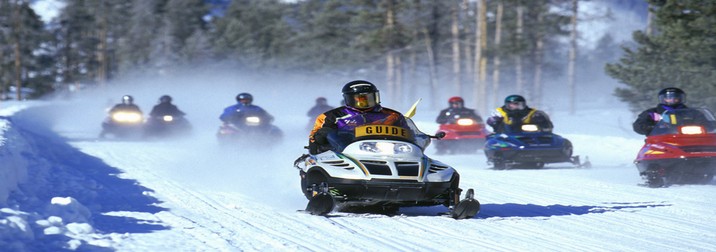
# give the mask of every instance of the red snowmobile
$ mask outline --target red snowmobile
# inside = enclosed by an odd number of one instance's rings
[[[475,118],[462,118],[457,115],[453,118],[451,118],[446,124],[440,124],[439,128],[437,132],[445,132],[445,137],[435,142],[435,144],[438,154],[450,153],[454,154],[461,153],[474,153],[479,149],[483,148],[487,134],[489,134],[484,123],[482,121]]]
[[[698,184],[709,183],[713,178],[716,171],[716,119],[710,110],[703,108],[699,109],[680,109],[664,112],[661,119],[647,137],[644,145],[638,154],[635,162],[640,174],[646,181],[645,186],[652,187],[664,187],[673,184]]]

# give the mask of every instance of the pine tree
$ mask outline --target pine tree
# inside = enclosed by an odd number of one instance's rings
[[[688,96],[687,104],[692,107],[707,106],[712,108],[716,107],[716,42],[716,33],[716,2],[689,0],[650,0],[655,15],[654,22],[655,33],[650,36],[641,31],[636,31],[633,36],[634,40],[637,44],[637,48],[624,48],[625,54],[618,63],[606,64],[606,72],[611,76],[628,87],[616,89],[615,95],[629,103],[633,111],[638,111],[653,106],[656,102],[656,94],[660,89],[671,86],[678,87],[684,90]]]

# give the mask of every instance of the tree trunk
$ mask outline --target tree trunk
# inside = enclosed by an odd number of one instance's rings
[[[517,94],[524,94],[524,83],[525,85],[523,70],[523,56],[521,48],[520,51],[515,56],[515,68],[516,90]],[[524,23],[524,12],[525,6],[518,6],[516,9],[517,13],[516,38],[517,43],[522,44],[523,33]]]
[[[410,49],[407,69],[408,87],[405,87],[409,89],[408,94],[409,100],[412,101],[417,99],[417,86],[416,82],[417,80],[416,76],[417,70],[417,55],[416,50]],[[413,36],[417,41],[418,35],[418,31],[413,31]]]
[[[487,21],[486,14],[487,0],[478,0],[476,20],[476,38],[475,61],[474,94],[476,102],[476,109],[480,112],[484,114],[484,112],[489,111],[486,100],[487,100],[486,87],[486,71],[487,59],[483,56],[483,52],[486,50],[487,44]]]
[[[498,104],[498,98],[500,83],[500,74],[501,60],[500,55],[501,35],[503,11],[503,7],[504,5],[502,1],[499,1],[498,4],[495,19],[495,32],[494,45],[497,50],[494,55],[492,82],[493,86],[492,90],[493,90],[492,96],[493,98],[493,105]]]
[[[569,56],[568,69],[568,84],[570,104],[569,105],[569,114],[574,115],[576,110],[575,106],[576,94],[575,72],[577,49],[577,24],[578,2],[577,0],[572,0],[572,14],[571,21],[570,44]]]
[[[533,95],[532,99],[536,107],[540,107],[542,99],[542,87],[541,78],[543,65],[544,43],[544,35],[542,31],[538,31],[536,35],[536,47],[534,53],[534,66],[533,91]],[[537,20],[538,24],[537,23],[538,28],[543,22],[543,14],[539,12]]]
[[[399,105],[404,106],[405,104],[405,99],[403,84],[403,71],[402,60],[400,54],[398,54],[394,56],[395,70],[395,93],[394,98],[395,96],[396,102],[400,102]]]
[[[107,34],[108,30],[107,26],[107,14],[106,9],[104,4],[104,0],[101,0],[98,2],[97,15],[99,19],[98,30],[98,37],[97,50],[96,54],[98,63],[96,78],[97,83],[101,86],[105,86],[107,79],[108,62],[107,51]]]
[[[438,90],[436,76],[437,74],[435,58],[432,45],[432,41],[428,30],[425,28],[424,30],[426,51],[428,59],[429,77],[429,82],[431,99],[430,108],[437,108],[437,101],[438,95],[437,97],[436,91]]]
[[[21,93],[22,85],[22,68],[21,55],[20,44],[22,32],[22,25],[20,13],[21,1],[15,1],[14,12],[13,10],[14,32],[13,40],[14,56],[15,75],[16,96],[16,100],[18,101],[22,100],[22,91]]]
[[[451,6],[451,18],[452,52],[452,59],[453,63],[452,70],[452,77],[455,93],[456,94],[462,93],[461,80],[461,70],[460,47],[459,17],[459,1],[452,1]]]
[[[472,50],[472,46],[471,43],[463,43],[463,54],[465,58],[463,61],[465,65],[464,67],[465,71],[464,76],[474,76],[474,66],[473,64],[474,60],[473,58],[474,54]],[[467,16],[470,11],[470,4],[469,0],[463,0],[462,8],[462,12]],[[465,41],[470,41],[470,38],[466,38]],[[466,32],[465,33],[469,34],[472,32]],[[467,27],[466,25],[466,29],[468,29]]]
[[[387,96],[391,98],[391,102],[395,103],[397,101],[396,86],[396,72],[395,74],[396,67],[395,56],[395,26],[395,9],[394,0],[386,0],[386,16],[385,31],[388,35],[388,51],[386,57],[386,74],[388,90],[389,95]]]
[[[645,33],[647,36],[651,36],[653,32],[653,23],[654,15],[651,10],[651,4],[648,4],[647,11],[647,21],[646,26]]]

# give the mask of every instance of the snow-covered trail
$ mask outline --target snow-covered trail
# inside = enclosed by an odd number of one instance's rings
[[[572,168],[567,165],[553,164],[538,170],[510,170],[500,171],[488,169],[483,154],[436,157],[456,167],[461,174],[461,188],[475,188],[476,197],[482,204],[482,211],[472,220],[455,220],[435,214],[446,210],[441,207],[403,208],[397,216],[337,213],[325,218],[296,212],[305,206],[306,200],[300,192],[297,171],[290,165],[303,152],[304,136],[300,129],[284,129],[289,137],[272,149],[252,150],[228,150],[219,148],[213,138],[214,128],[196,128],[197,134],[189,138],[163,142],[92,141],[95,132],[84,128],[77,129],[75,124],[56,120],[53,126],[78,153],[62,146],[63,154],[74,156],[87,155],[98,160],[92,167],[115,168],[119,179],[137,182],[133,191],[144,190],[143,196],[156,199],[156,203],[104,212],[103,216],[130,219],[163,227],[126,232],[114,248],[129,251],[189,250],[228,251],[246,250],[317,251],[471,251],[488,249],[492,251],[582,251],[586,250],[625,251],[653,251],[676,250],[716,251],[716,228],[713,224],[716,213],[716,184],[676,186],[654,189],[635,186],[641,182],[631,161],[642,142],[637,139],[574,134],[565,135],[573,141],[576,153],[589,155],[594,168]],[[36,148],[57,149],[64,143],[35,141]],[[60,155],[44,156],[48,163],[73,164]],[[15,117],[19,121],[43,115],[36,110],[28,110],[32,115]],[[116,186],[116,181],[98,179],[106,189]],[[19,123],[22,127],[39,127],[31,122]],[[84,204],[110,204],[98,200]],[[86,122],[98,127],[100,122]],[[148,212],[148,206],[157,207]]]

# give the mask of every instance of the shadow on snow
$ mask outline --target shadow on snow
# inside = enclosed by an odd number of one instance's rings
[[[632,203],[604,203],[608,205],[587,205],[583,206],[563,205],[558,204],[544,206],[532,204],[517,204],[513,203],[501,204],[482,204],[480,212],[474,218],[482,219],[491,218],[527,218],[542,217],[546,218],[560,216],[581,215],[633,210],[656,207],[663,207],[670,206],[670,204],[661,202],[636,202]],[[433,207],[400,208],[400,214],[408,216],[427,216],[444,215],[447,209],[441,206]]]
[[[107,164],[95,157],[88,155],[69,145],[65,139],[48,129],[52,124],[45,115],[49,108],[43,107],[23,110],[13,116],[14,128],[27,143],[28,151],[23,151],[22,156],[28,163],[28,181],[20,186],[20,193],[25,193],[37,196],[38,202],[27,202],[22,195],[14,195],[14,200],[19,202],[23,211],[33,212],[47,204],[54,197],[73,197],[90,210],[92,217],[93,227],[101,233],[146,233],[158,230],[164,230],[169,228],[157,223],[147,223],[147,221],[128,217],[111,216],[102,213],[117,211],[129,212],[156,213],[168,209],[157,206],[161,201],[149,195],[154,191],[141,185],[135,180],[119,178],[120,170]]]

